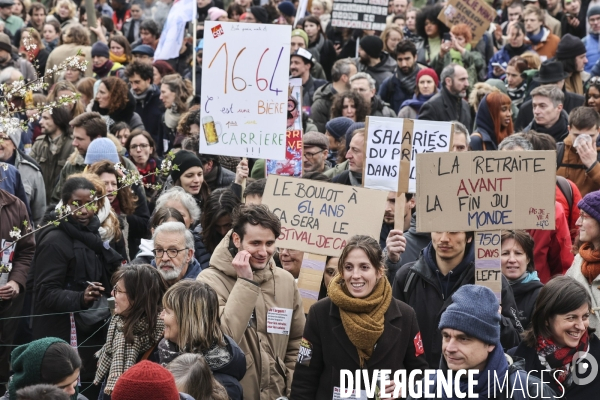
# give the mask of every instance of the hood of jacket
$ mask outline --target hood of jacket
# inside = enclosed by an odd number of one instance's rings
[[[397,62],[386,52],[382,50],[380,57],[380,62],[374,66],[370,66],[366,68],[370,71],[375,73],[380,72],[394,71],[397,66]]]
[[[416,213],[412,213],[409,230],[409,231],[412,235],[430,239],[430,233],[428,232],[418,232],[416,229]]]
[[[150,257],[154,258],[154,255],[152,251],[154,248],[153,240],[151,239],[141,239],[141,242],[139,246],[139,251],[136,256],[137,257]]]
[[[19,168],[19,164],[25,164],[30,166],[36,170],[39,171],[41,170],[38,163],[32,158],[20,150],[17,149],[16,152],[17,152],[15,162],[15,167]]]
[[[497,138],[496,140],[494,125],[491,114],[487,105],[487,96],[486,94],[482,100],[481,99],[476,117],[476,121],[477,131],[481,134],[483,142],[489,143],[491,148],[488,148],[488,150],[497,150]]]
[[[337,93],[333,87],[333,83],[327,83],[327,84],[320,87],[315,91],[313,98],[313,103],[320,99],[323,99],[327,101],[332,101],[334,95]]]
[[[67,161],[69,163],[72,165],[84,165],[84,158],[79,152],[77,149],[74,149],[73,154],[72,152]]]

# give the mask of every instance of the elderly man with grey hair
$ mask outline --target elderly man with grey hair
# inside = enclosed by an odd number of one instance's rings
[[[499,145],[498,150],[513,151],[533,150],[533,146],[525,137],[520,134],[515,134],[505,138]]]
[[[469,86],[468,74],[465,68],[456,64],[450,64],[442,70],[440,78],[442,85],[442,89],[422,106],[419,115],[419,120],[442,121],[459,121],[467,127],[472,127],[472,119],[469,105],[465,100]]]
[[[154,245],[153,253],[155,258],[152,263],[158,270],[170,286],[183,279],[195,279],[202,270],[200,264],[194,257],[194,238],[191,232],[180,222],[173,221],[166,222],[156,228],[152,237]]]
[[[379,116],[395,118],[397,115],[391,108],[388,103],[385,103],[376,93],[376,81],[368,74],[364,72],[359,72],[353,76],[350,80],[351,89],[362,97],[366,103],[371,105],[371,110],[369,114],[371,116]]]
[[[565,96],[562,90],[554,85],[541,85],[532,90],[531,95],[534,118],[528,126],[522,130],[526,132],[533,130],[539,133],[544,133],[553,137],[557,143],[563,141],[568,135],[568,114],[564,109]]]

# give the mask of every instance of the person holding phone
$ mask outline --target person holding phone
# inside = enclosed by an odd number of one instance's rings
[[[511,59],[517,56],[521,56],[525,52],[531,50],[531,46],[525,42],[526,35],[525,28],[522,22],[518,21],[510,22],[507,29],[508,37],[508,41],[491,59],[487,68],[487,79],[503,79],[506,77],[507,65]]]
[[[586,24],[581,21],[586,21],[587,5],[582,7],[582,0],[562,0],[564,12],[561,18],[561,31],[562,35],[571,34],[582,39],[586,36]]]

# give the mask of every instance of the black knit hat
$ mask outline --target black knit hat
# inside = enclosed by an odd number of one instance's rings
[[[173,169],[170,173],[174,183],[178,181],[183,173],[190,168],[195,167],[203,167],[201,160],[193,153],[189,151],[183,150],[179,150],[176,154],[173,160],[173,164],[178,166],[178,170]]]
[[[372,58],[379,58],[383,49],[383,41],[379,37],[375,36],[366,36],[361,38],[359,42],[359,46]]]
[[[555,54],[556,59],[561,60],[567,60],[581,55],[587,52],[586,48],[581,39],[571,34],[565,34],[559,42],[557,50]]]
[[[258,22],[261,23],[268,23],[269,21],[268,13],[266,9],[264,7],[260,6],[251,6],[250,11]]]

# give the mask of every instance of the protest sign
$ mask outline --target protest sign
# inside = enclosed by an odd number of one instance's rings
[[[475,283],[481,285],[491,288],[501,304],[502,275],[501,266],[501,231],[490,231],[488,232],[475,232],[474,236],[475,254]]]
[[[513,151],[491,152],[475,152],[447,153],[426,153],[417,155],[417,216],[417,232],[445,231],[489,231],[501,229],[555,229],[555,189],[556,151]]]
[[[368,235],[378,239],[383,218],[387,193],[383,191],[373,190],[318,181],[307,180],[290,177],[270,175],[267,180],[262,202],[280,219],[282,227],[281,234],[276,244],[280,247],[309,252],[321,255],[338,256],[350,238],[356,234]]]
[[[331,21],[332,26],[335,27],[383,31],[386,26],[386,18],[388,14],[388,0],[334,0]]]
[[[410,163],[410,171],[408,175],[408,188],[404,189],[405,185],[402,185],[400,190],[409,193],[416,193],[417,189],[417,178],[416,158],[417,154],[425,153],[446,152],[450,150],[454,128],[453,124],[449,122],[441,122],[421,120],[414,120],[412,132],[412,145]]]
[[[302,89],[302,82],[300,78],[291,78],[289,81],[289,90],[287,110],[286,150],[285,160],[266,160],[265,166],[266,170],[266,176],[271,174],[300,177],[302,176],[303,150],[301,112],[302,108],[302,97],[301,93]]]
[[[303,301],[304,314],[307,314],[310,308],[318,299],[326,263],[326,257],[308,253],[304,253],[304,257],[298,279],[298,289]]]
[[[469,26],[472,32],[472,44],[477,44],[496,17],[497,14],[493,7],[487,4],[485,0],[448,0],[445,6],[438,15],[438,19],[443,23],[450,28],[460,23],[464,23]]]
[[[411,130],[413,121],[406,119],[375,117],[367,117],[366,126],[365,153],[365,161],[363,167],[363,186],[367,188],[397,192],[402,173],[404,180],[408,179],[409,167],[408,159],[411,151]]]
[[[264,158],[281,160],[285,158],[286,136],[286,124],[288,107],[289,63],[291,27],[283,25],[249,24],[214,21],[206,21],[205,26],[204,47],[202,75],[200,153],[244,157]]]

